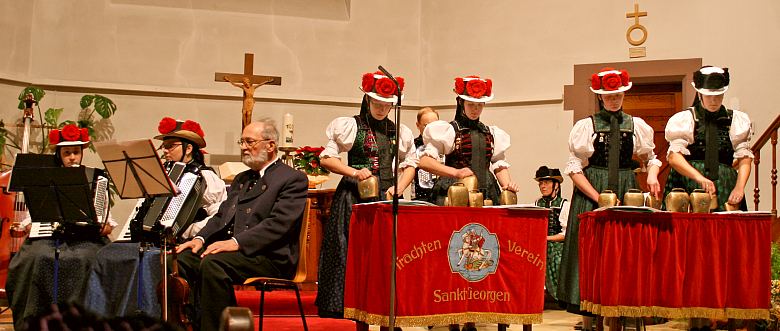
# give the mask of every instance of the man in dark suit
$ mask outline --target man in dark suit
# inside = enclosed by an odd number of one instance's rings
[[[278,132],[271,120],[263,120],[249,124],[244,129],[239,143],[242,153],[242,161],[251,169],[238,174],[228,190],[228,197],[220,206],[219,210],[193,239],[178,246],[180,272],[195,292],[196,304],[199,309],[200,330],[218,330],[221,311],[226,307],[235,305],[236,301],[232,285],[241,283],[251,277],[291,278],[295,271],[299,253],[298,238],[307,196],[308,180],[304,173],[295,170],[281,162],[277,155]]]

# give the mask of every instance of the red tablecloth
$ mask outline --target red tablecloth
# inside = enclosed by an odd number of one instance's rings
[[[529,324],[542,322],[546,252],[547,210],[518,210],[485,208],[400,206],[397,231],[397,249],[396,326],[416,326],[439,325],[468,321],[487,323]],[[392,223],[391,205],[354,205],[350,226],[345,293],[345,317],[376,325],[389,326],[389,296]]]
[[[657,316],[671,318],[717,318],[768,319],[770,304],[770,215],[728,214],[646,213],[609,210],[580,214],[579,240],[581,305],[583,309],[604,316]]]

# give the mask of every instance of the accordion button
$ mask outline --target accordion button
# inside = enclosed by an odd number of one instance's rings
[[[246,214],[250,214],[251,212],[251,208],[247,208],[246,210]]]

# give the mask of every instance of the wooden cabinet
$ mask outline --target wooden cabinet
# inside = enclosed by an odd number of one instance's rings
[[[316,290],[317,285],[319,262],[323,223],[329,219],[332,200],[335,189],[309,189],[308,194],[310,208],[307,220],[308,224],[308,231],[306,245],[305,249],[307,253],[306,261],[307,269],[307,276],[305,280],[301,285],[301,289],[306,290]]]

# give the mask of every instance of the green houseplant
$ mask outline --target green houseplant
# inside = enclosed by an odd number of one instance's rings
[[[112,100],[104,96],[96,94],[88,94],[81,97],[80,102],[80,109],[75,120],[68,120],[60,121],[60,117],[64,111],[64,108],[49,108],[42,114],[40,105],[47,92],[39,87],[30,86],[22,90],[18,97],[18,109],[25,109],[24,99],[31,94],[36,101],[34,105],[39,123],[33,125],[30,130],[30,147],[28,151],[34,153],[45,153],[48,149],[48,133],[53,129],[61,128],[68,124],[75,124],[80,128],[87,128],[92,141],[103,141],[109,139],[114,133],[113,127],[108,119],[117,112],[117,106]],[[18,130],[11,130],[5,127],[5,123],[0,120],[0,155],[4,161],[12,159],[15,154],[21,151],[22,135]],[[9,167],[8,162],[3,162],[2,167]],[[90,148],[94,151],[94,147],[90,144]]]

